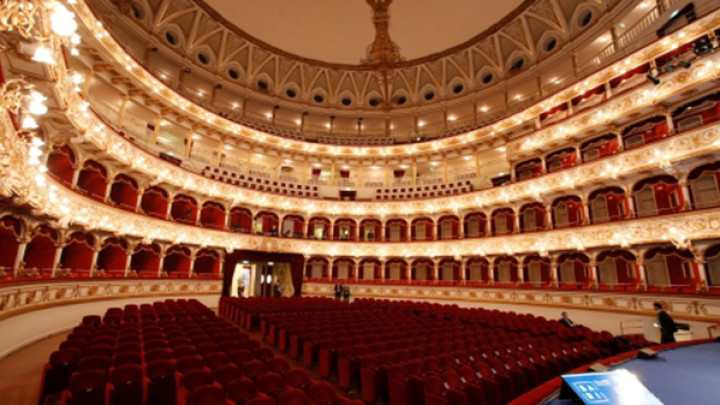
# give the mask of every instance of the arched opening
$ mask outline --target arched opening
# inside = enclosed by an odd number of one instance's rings
[[[511,234],[515,232],[514,225],[515,220],[514,217],[515,214],[511,208],[506,208],[495,210],[491,215],[491,228],[493,236],[502,235],[506,235]]]
[[[583,162],[589,162],[608,156],[615,154],[619,151],[618,135],[611,133],[593,138],[581,144],[580,150]]]
[[[413,284],[421,285],[425,285],[430,284],[435,281],[435,264],[432,260],[428,259],[424,259],[420,258],[413,261],[411,267],[411,279]]]
[[[226,217],[225,208],[222,204],[216,202],[208,201],[203,203],[200,215],[200,221],[202,226],[221,230],[225,228]]]
[[[482,257],[475,257],[468,260],[466,264],[466,285],[473,286],[478,286],[487,285],[492,278],[490,271],[490,266],[488,260]]]
[[[124,174],[117,174],[115,177],[111,186],[109,197],[110,202],[117,207],[130,211],[135,211],[139,197],[138,186],[137,182],[132,178]]]
[[[720,119],[720,93],[713,93],[685,104],[673,111],[672,115],[675,127],[678,132],[686,131],[700,126],[709,124]]]
[[[408,278],[407,273],[407,264],[405,260],[400,258],[393,258],[386,261],[385,266],[385,284],[399,284],[406,283]]]
[[[543,170],[542,161],[540,158],[535,158],[520,163],[516,165],[515,169],[516,181],[524,180],[532,178],[537,177],[543,174]]]
[[[117,277],[123,277],[128,259],[127,252],[128,247],[127,240],[112,237],[105,240],[102,245],[102,248],[98,254],[97,261],[97,270],[104,270],[108,276]]]
[[[517,259],[510,256],[502,256],[494,259],[494,284],[497,286],[509,287],[517,284],[519,280]]]
[[[582,225],[584,218],[583,204],[581,199],[576,196],[567,196],[556,199],[552,204],[552,213],[553,227],[556,229],[560,229],[570,227],[574,227]]]
[[[167,214],[169,202],[169,195],[164,189],[157,187],[150,187],[144,191],[141,201],[141,208],[142,212],[150,216],[162,219],[165,219]]]
[[[61,146],[54,146],[48,156],[47,163],[48,173],[60,182],[68,186],[72,185],[77,158],[73,150],[65,144]]]
[[[333,227],[333,240],[340,241],[355,241],[357,233],[357,225],[355,221],[351,219],[343,218],[335,220]]]
[[[156,244],[139,244],[135,249],[131,258],[131,262],[130,266],[132,271],[136,272],[139,277],[146,278],[157,278],[159,272],[161,248]]]
[[[274,213],[266,211],[256,213],[253,224],[253,233],[273,237],[278,236],[278,231],[279,221],[278,216]]]
[[[219,276],[220,272],[220,253],[211,249],[201,249],[196,254],[195,261],[193,267],[193,271],[196,277],[201,278],[215,278]]]
[[[381,274],[382,270],[381,263],[379,260],[372,258],[366,258],[361,260],[358,266],[357,273],[358,271],[358,281],[362,283],[369,283],[378,282],[382,279]]]
[[[386,222],[385,235],[385,241],[394,242],[407,241],[407,230],[408,226],[406,221],[402,219],[391,219]]]
[[[655,116],[627,126],[622,132],[625,149],[629,149],[642,146],[651,143],[655,142],[669,135],[669,128],[667,120],[664,116]]]
[[[587,288],[592,280],[591,280],[589,272],[589,266],[590,260],[586,255],[579,253],[572,253],[570,254],[563,254],[558,259],[558,279],[560,288],[567,289],[578,289]]]
[[[282,229],[282,233],[283,237],[292,238],[303,238],[304,228],[304,218],[298,215],[286,215],[283,219]]]
[[[329,264],[327,259],[319,257],[314,257],[307,260],[305,272],[309,282],[328,282],[328,268]]]
[[[360,237],[361,241],[369,242],[380,241],[382,240],[382,224],[379,220],[373,219],[366,219],[360,222]]]
[[[92,160],[87,160],[84,163],[82,168],[79,173],[77,183],[77,189],[92,198],[97,200],[104,201],[105,194],[107,190],[107,171],[105,167],[99,163]]]
[[[521,233],[528,232],[542,231],[547,229],[547,215],[545,207],[539,203],[531,203],[520,208],[520,223]]]
[[[447,215],[439,218],[437,222],[437,231],[438,239],[443,240],[456,239],[460,239],[460,221],[458,217],[453,215]]]
[[[330,237],[330,219],[323,217],[313,217],[309,219],[308,228],[308,239],[323,240],[328,240]]]
[[[674,247],[660,247],[648,251],[645,255],[645,267],[647,286],[648,292],[675,292],[696,293],[699,281],[699,277],[697,267],[692,253],[686,250],[680,250]]]
[[[355,278],[355,264],[353,260],[349,258],[338,258],[333,261],[332,273],[332,277],[333,281],[348,282],[354,282]]]
[[[32,237],[26,248],[23,259],[24,263],[24,268],[31,273],[36,273],[40,276],[45,277],[50,277],[52,273],[59,235],[54,229],[48,226],[41,225],[32,232]]]
[[[234,232],[245,233],[251,233],[253,222],[253,217],[251,212],[247,209],[242,208],[238,207],[233,207],[230,212],[230,230]]]
[[[487,217],[484,213],[480,212],[476,212],[465,215],[464,220],[464,234],[465,238],[474,238],[486,236],[487,222]]]
[[[434,239],[434,224],[432,219],[425,217],[413,219],[411,225],[411,241],[429,241]]]
[[[80,232],[76,232],[71,234],[65,247],[63,248],[60,263],[60,268],[67,270],[74,274],[84,277],[88,277],[93,264],[93,250],[95,241],[92,235],[87,235]]]
[[[720,206],[720,162],[714,162],[714,163],[701,166],[692,170],[688,176],[688,180],[691,202],[693,208],[698,209],[716,207]]]
[[[14,275],[14,268],[19,246],[19,241],[23,233],[23,225],[20,219],[8,215],[0,219],[0,280],[7,278],[12,278]]]
[[[189,276],[191,265],[191,253],[189,248],[180,246],[172,246],[167,251],[163,263],[163,271],[169,278],[183,278]]]
[[[598,290],[627,291],[632,291],[636,290],[639,283],[636,258],[634,254],[624,250],[611,250],[601,252],[596,258],[598,278]]]
[[[705,252],[704,256],[706,277],[708,286],[708,292],[714,295],[720,295],[720,244],[716,244],[708,248]]]
[[[524,259],[523,264],[523,273],[524,285],[529,287],[538,288],[547,287],[551,281],[551,263],[549,258],[537,256],[529,256]]]
[[[459,284],[461,280],[461,264],[459,261],[452,258],[446,258],[441,260],[438,264],[438,277],[439,279],[438,284],[447,286]]]
[[[646,179],[639,182],[633,187],[633,196],[637,217],[643,217],[655,215],[664,215],[679,212],[682,208],[684,204],[682,191],[676,179],[671,176],[658,176],[652,178]]]
[[[623,190],[618,187],[608,187],[592,192],[589,197],[589,207],[591,220],[594,224],[621,220],[625,219],[629,210],[627,199]]]
[[[197,216],[198,205],[195,199],[185,195],[179,194],[174,197],[170,211],[171,217],[173,221],[195,225]]]
[[[554,172],[575,166],[577,164],[578,158],[576,150],[573,148],[566,148],[551,153],[547,155],[546,160],[547,169],[548,173]]]

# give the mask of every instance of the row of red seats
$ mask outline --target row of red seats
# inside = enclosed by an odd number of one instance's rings
[[[274,357],[273,352],[226,320],[218,317],[200,302],[179,300],[140,306],[128,305],[124,309],[110,308],[104,316],[86,316],[51,357],[45,369],[41,402],[52,401],[61,392],[60,403],[69,405],[92,404],[143,404],[174,405],[178,404],[209,405],[223,404],[250,405],[320,405],[349,404],[348,400],[337,395],[333,387],[325,382],[313,382],[304,370],[291,368],[286,360]]]
[[[237,323],[242,327],[249,329],[260,325],[260,320],[263,315],[281,313],[285,311],[300,312],[306,311],[311,312],[339,310],[345,310],[349,305],[349,303],[322,297],[303,298],[297,297],[273,298],[264,298],[258,297],[249,299],[243,298],[236,298],[224,297],[220,299],[219,307],[220,313]]]
[[[346,306],[330,306],[315,310],[294,311],[287,301],[279,300],[273,306],[275,312],[266,311],[259,315],[262,336],[281,350],[290,350],[291,357],[301,358],[308,368],[319,364],[320,374],[327,378],[336,378],[339,386],[347,390],[358,384],[364,400],[372,404],[379,398],[395,404],[414,404],[427,399],[432,403],[504,403],[576,364],[581,364],[611,353],[618,348],[609,332],[598,333],[585,328],[567,328],[556,321],[550,321],[540,317],[476,308],[460,308],[455,305],[368,299],[360,299]],[[243,313],[259,304],[252,299],[226,299],[223,309],[230,319],[249,328],[255,327],[252,323],[244,322]],[[397,371],[426,358],[455,359],[426,369],[420,374]],[[470,376],[452,379],[452,371],[461,366],[472,367],[473,357],[479,368],[471,382]],[[490,399],[477,402],[483,392],[476,387],[466,388],[466,384],[475,384],[481,376],[486,390],[502,392],[498,395],[488,394]],[[411,392],[420,392],[420,399],[407,397]],[[437,379],[441,379],[444,390],[438,390]],[[412,376],[414,389],[405,383]],[[449,397],[462,398],[457,402],[451,402]],[[508,344],[524,349],[510,350]]]

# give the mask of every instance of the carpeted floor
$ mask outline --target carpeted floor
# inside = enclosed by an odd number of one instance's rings
[[[62,333],[32,344],[0,360],[0,405],[37,405],[43,368],[51,353],[56,350],[68,334]]]

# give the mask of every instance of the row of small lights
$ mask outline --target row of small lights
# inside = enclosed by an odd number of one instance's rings
[[[214,117],[214,114],[208,112],[200,107],[189,102],[181,96],[177,97],[180,108],[187,112],[190,107],[200,108],[201,112],[193,112],[194,114],[203,116],[210,123],[217,125],[221,123],[225,124],[224,129],[229,125],[232,126],[237,124],[230,122],[226,122],[222,119],[218,117]],[[250,133],[254,135],[263,142],[269,137],[275,137],[272,135],[262,133],[240,126],[240,132]],[[133,70],[136,68],[142,71],[142,67],[135,62],[130,57],[126,55],[124,59],[128,64],[126,70]],[[151,77],[146,79],[150,81],[153,86],[156,93],[159,93],[158,86],[164,86],[166,91],[174,92],[174,91],[155,79]],[[296,141],[289,141],[283,138],[278,140],[278,144],[285,146],[296,145]],[[521,113],[507,119],[511,121],[521,121],[520,115],[528,115],[525,113]],[[122,53],[122,47],[116,44],[115,50],[117,54]],[[465,135],[465,140],[472,140],[473,132]],[[328,148],[329,152],[340,149],[347,149],[347,147]],[[502,129],[496,124],[490,132],[495,133],[498,129]],[[357,152],[361,155],[365,155],[368,153],[362,148]],[[480,110],[484,112],[490,110],[484,105]],[[104,38],[110,38],[106,32],[100,36]],[[95,25],[99,28],[103,25],[96,21]],[[474,134],[476,138],[480,135],[477,130]],[[517,95],[516,98],[522,99],[522,95]],[[94,18],[91,14],[88,18]],[[381,155],[387,156],[386,152]],[[147,76],[152,76],[148,72]],[[115,55],[117,57],[122,58],[121,56]],[[447,142],[442,140],[441,143]],[[313,147],[311,144],[307,146]],[[577,87],[573,90],[578,90]],[[558,95],[553,98],[559,97]]]

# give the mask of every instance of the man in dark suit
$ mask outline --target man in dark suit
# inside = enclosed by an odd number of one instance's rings
[[[335,299],[340,301],[343,290],[343,285],[339,282],[335,284],[334,289]]]
[[[562,318],[558,321],[565,326],[569,328],[572,328],[578,326],[578,325],[569,318],[566,312],[562,312],[561,314]]]
[[[656,301],[653,305],[655,310],[657,311],[658,321],[661,333],[661,342],[662,344],[675,342],[674,334],[676,330],[676,326],[674,321],[670,315],[664,310],[662,304]]]

